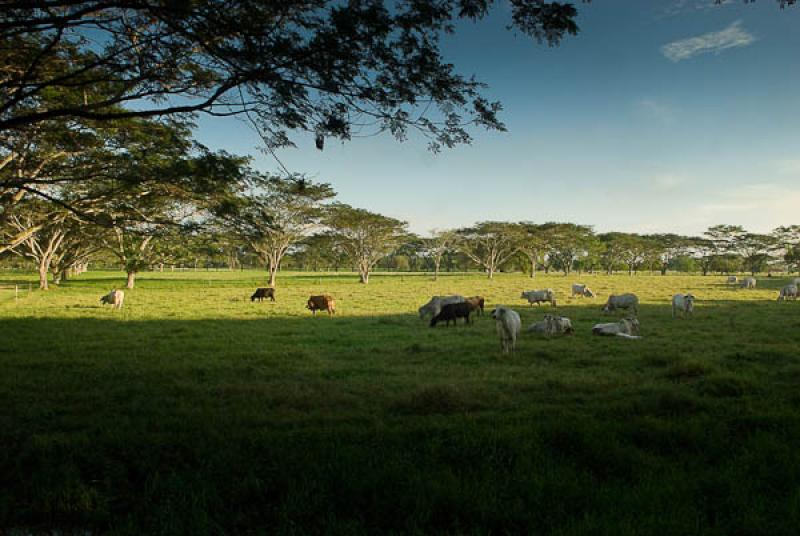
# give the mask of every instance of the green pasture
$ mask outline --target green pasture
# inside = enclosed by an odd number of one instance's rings
[[[250,303],[249,296],[265,280],[262,272],[198,272],[141,273],[119,312],[98,303],[101,294],[124,285],[124,273],[88,272],[46,292],[26,290],[34,276],[0,275],[0,533],[35,534],[57,529],[63,534],[660,534],[798,534],[800,519],[800,303],[774,301],[786,279],[760,277],[756,291],[726,286],[724,276],[539,275],[534,281],[521,274],[499,274],[491,281],[479,274],[442,275],[436,283],[424,274],[377,274],[364,286],[351,274],[282,273],[278,278],[277,302]],[[514,306],[527,326],[552,308],[529,306],[519,296],[521,291],[549,287],[560,297],[557,312],[572,319],[576,335],[549,339],[523,333],[515,355],[502,355],[489,312],[497,303]],[[432,294],[485,295],[488,313],[467,326],[429,328],[415,312]],[[641,298],[642,340],[592,337],[591,325],[621,316],[599,312],[609,293],[634,292]],[[669,300],[676,292],[692,292],[699,299],[692,319],[671,319]],[[330,293],[337,299],[337,316],[313,315],[304,308],[308,295]],[[598,298],[568,298],[571,282],[587,282]]]

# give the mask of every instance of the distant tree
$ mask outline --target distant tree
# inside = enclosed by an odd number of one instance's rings
[[[759,272],[766,270],[772,257],[772,252],[777,248],[777,239],[773,236],[754,233],[747,233],[738,237],[736,243],[736,247],[742,259],[743,266],[754,275]]]
[[[587,254],[590,248],[592,248],[596,240],[591,226],[580,225],[571,223],[545,223],[541,228],[548,246],[548,256],[552,266],[562,271],[566,277],[571,272],[576,261]]]
[[[514,230],[516,234],[517,250],[527,261],[529,268],[529,276],[535,279],[537,267],[542,261],[547,249],[546,234],[541,231],[540,226],[531,222],[521,222],[516,224]]]
[[[457,247],[460,252],[484,269],[489,279],[493,278],[494,273],[517,253],[518,249],[517,234],[514,226],[508,223],[489,221],[478,223],[472,227],[461,229],[457,231],[458,236]]]
[[[685,258],[690,251],[691,241],[689,238],[675,234],[659,234],[645,235],[652,247],[655,262],[662,276],[674,265],[675,260],[681,257]]]
[[[284,177],[270,176],[258,184],[257,192],[241,196],[239,200],[240,208],[227,215],[228,226],[255,250],[268,270],[268,286],[275,287],[276,276],[282,260],[290,248],[321,227],[323,216],[322,204],[336,196],[329,184],[315,183],[301,176]]]
[[[32,200],[18,206],[16,211],[6,219],[4,227],[6,233],[16,237],[12,242],[9,251],[33,261],[37,267],[39,279],[39,288],[46,291],[49,287],[48,276],[53,258],[57,256],[62,244],[68,232],[69,226],[65,221],[70,217],[69,213],[39,200]]]
[[[432,262],[434,270],[434,280],[438,280],[441,263],[444,256],[449,252],[453,250],[454,246],[458,239],[457,233],[452,230],[432,230],[429,238],[423,239],[423,250]]]
[[[382,259],[398,248],[407,239],[406,222],[340,203],[334,203],[328,207],[325,222],[332,232],[333,241],[343,250],[358,272],[361,283],[365,284],[369,283],[369,275],[375,265]]]

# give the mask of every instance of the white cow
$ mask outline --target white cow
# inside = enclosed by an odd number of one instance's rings
[[[782,288],[779,295],[777,301],[796,300],[798,297],[798,286],[794,285],[787,285]]]
[[[556,306],[556,300],[554,291],[551,289],[546,289],[542,290],[537,290],[525,291],[521,293],[521,299],[527,299],[531,307],[535,302],[538,306],[542,302],[549,302],[552,306]]]
[[[527,330],[530,333],[539,333],[547,335],[574,334],[574,331],[570,319],[566,317],[563,317],[547,314],[542,321],[537,322],[530,325]]]
[[[740,283],[739,283],[741,288],[749,289],[753,289],[756,288],[756,279],[753,277],[746,277],[742,279]]]
[[[516,341],[521,331],[521,318],[517,312],[507,307],[499,306],[490,313],[496,322],[496,331],[500,339],[502,351],[507,354],[515,350]]]
[[[603,312],[611,312],[620,309],[632,309],[634,314],[638,315],[639,298],[635,294],[629,293],[619,295],[611,295],[602,309]]]
[[[799,287],[800,289],[800,278],[795,278],[791,284],[792,284]]]
[[[571,290],[572,291],[571,297],[579,296],[591,298],[595,298],[595,295],[591,289],[589,289],[587,285],[583,284],[572,284]]]
[[[122,290],[112,289],[109,293],[105,295],[100,298],[100,302],[103,304],[110,304],[116,309],[121,309],[123,305],[124,297],[124,293]]]
[[[445,305],[457,303],[462,303],[466,300],[463,296],[457,295],[452,295],[450,296],[433,296],[430,301],[418,309],[420,318],[424,318],[428,314],[432,317],[436,316],[441,312],[441,308]]]
[[[679,311],[683,316],[692,314],[694,305],[695,297],[691,294],[675,294],[672,299],[672,316],[674,319]]]
[[[640,328],[639,321],[635,318],[626,318],[617,322],[596,324],[592,329],[593,335],[606,336],[616,336],[625,338],[636,339],[640,338],[639,334]]]
[[[725,281],[729,284],[735,284],[739,281],[738,280],[737,276],[733,275],[731,275],[727,277],[727,281]]]

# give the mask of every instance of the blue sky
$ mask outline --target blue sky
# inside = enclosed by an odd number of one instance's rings
[[[800,7],[780,9],[774,0],[745,5],[737,0],[715,7],[712,0],[596,0],[589,5],[579,4],[581,32],[553,49],[504,29],[510,13],[501,3],[485,22],[465,24],[445,42],[444,55],[463,74],[473,74],[490,85],[487,96],[502,101],[508,133],[474,131],[474,144],[430,155],[424,140],[413,138],[400,144],[388,135],[353,140],[344,144],[329,141],[320,153],[309,136],[297,136],[298,149],[285,149],[278,154],[287,167],[333,185],[342,201],[408,221],[413,231],[423,234],[434,228],[452,228],[483,220],[570,221],[594,225],[598,231],[673,232],[696,234],[717,223],[740,224],[753,231],[766,232],[779,225],[800,224]],[[196,135],[211,147],[254,156],[255,167],[276,172],[276,162],[259,152],[260,140],[244,123],[234,119],[202,118]]]

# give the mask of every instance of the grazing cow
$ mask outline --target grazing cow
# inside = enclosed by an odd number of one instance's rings
[[[727,277],[727,284],[735,284],[739,281],[738,280],[737,276],[733,275],[731,275]]]
[[[484,312],[485,300],[482,296],[475,296],[464,299],[467,304],[468,303],[473,311],[476,311],[476,314],[482,316]]]
[[[795,278],[791,284],[792,284],[800,288],[800,278]]]
[[[755,289],[756,287],[756,279],[753,277],[746,277],[742,279],[740,283],[739,283],[741,288],[750,289]]]
[[[121,309],[123,305],[124,297],[124,293],[122,290],[112,289],[109,293],[105,295],[100,298],[100,302],[103,304],[110,304],[116,309]]]
[[[625,338],[636,339],[640,338],[639,334],[640,326],[639,321],[635,318],[626,318],[617,322],[596,324],[592,329],[593,335],[606,336],[616,336]]]
[[[439,313],[431,319],[430,327],[435,327],[438,322],[445,321],[448,327],[451,320],[455,326],[458,318],[465,318],[465,324],[469,324],[470,320],[469,316],[473,309],[470,303],[466,302],[462,302],[443,305]]]
[[[433,317],[439,314],[443,305],[455,303],[462,303],[466,300],[463,296],[457,295],[452,295],[450,296],[433,296],[430,301],[418,309],[419,314],[421,319],[429,314]]]
[[[549,302],[553,306],[557,306],[554,291],[551,289],[546,289],[544,290],[534,290],[522,292],[520,297],[527,300],[531,307],[535,302],[538,306],[542,302]]]
[[[502,351],[507,354],[515,350],[516,341],[521,331],[521,320],[519,314],[511,309],[503,306],[499,306],[493,310],[491,314],[496,322],[496,331],[500,339]]]
[[[547,335],[574,334],[571,322],[569,318],[547,314],[542,321],[534,323],[529,326],[527,331],[530,333],[541,333]]]
[[[635,315],[638,315],[639,300],[637,296],[630,293],[619,295],[610,295],[606,303],[602,308],[602,312],[611,312],[620,309],[631,309]]]
[[[572,284],[572,292],[571,297],[579,296],[591,298],[596,297],[592,290],[588,288],[585,284]]]
[[[310,296],[307,302],[307,308],[315,315],[318,310],[325,310],[328,312],[329,316],[335,314],[335,300],[332,296],[325,294],[327,295],[322,295]]]
[[[798,297],[798,286],[794,285],[787,285],[782,288],[779,295],[777,301],[796,300]]]
[[[672,299],[672,317],[675,318],[677,312],[680,312],[683,316],[692,314],[694,305],[695,297],[691,294],[675,294]]]
[[[261,302],[266,298],[268,298],[274,302],[275,300],[275,288],[257,288],[255,292],[251,297],[251,302],[257,300]]]

